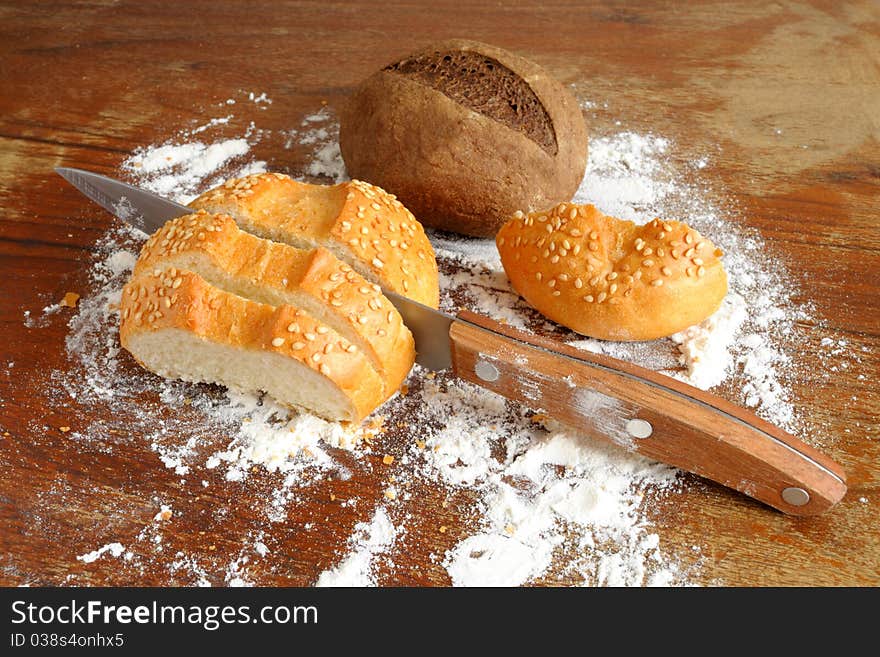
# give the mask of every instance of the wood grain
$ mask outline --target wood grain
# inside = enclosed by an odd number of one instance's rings
[[[64,345],[72,310],[24,324],[69,291],[88,291],[87,270],[96,242],[113,223],[109,215],[95,211],[51,172],[62,163],[116,175],[121,162],[137,147],[171,138],[178,129],[203,124],[233,93],[265,91],[275,102],[266,108],[238,105],[238,118],[274,131],[289,130],[324,102],[337,108],[350,89],[376,68],[433,40],[457,37],[483,40],[533,58],[594,104],[586,119],[596,135],[624,129],[669,137],[681,167],[709,152],[704,194],[730,206],[746,228],[763,237],[767,259],[778,259],[798,277],[797,301],[811,304],[811,318],[797,328],[799,369],[788,385],[811,439],[847,470],[849,494],[829,512],[812,518],[791,518],[716,485],[688,476],[683,493],[650,501],[648,512],[665,549],[698,566],[696,582],[741,585],[877,585],[880,581],[880,451],[876,381],[880,343],[880,244],[876,206],[880,184],[880,66],[880,15],[875,2],[776,2],[702,0],[679,6],[664,2],[465,3],[439,0],[421,3],[291,2],[8,2],[0,4],[0,208],[1,325],[0,362],[0,584],[192,584],[192,572],[170,567],[179,551],[199,561],[209,583],[224,584],[228,567],[242,552],[242,537],[262,533],[273,558],[248,563],[250,579],[264,585],[309,585],[323,569],[335,565],[356,523],[368,519],[401,460],[385,466],[382,453],[401,456],[413,440],[404,426],[383,436],[382,448],[357,461],[340,454],[353,476],[322,479],[299,491],[283,522],[268,524],[259,509],[277,481],[268,472],[252,472],[245,486],[212,474],[207,488],[172,474],[125,419],[64,396],[48,374],[70,368]],[[381,568],[380,584],[448,585],[441,557],[473,528],[472,492],[424,483],[414,484],[407,512],[415,519],[395,551],[396,568]],[[281,172],[301,172],[310,152],[272,140],[257,144],[253,154]],[[138,560],[83,563],[74,558],[102,544],[144,533]],[[148,533],[159,501],[173,504],[176,519],[162,528],[161,553]],[[59,428],[104,427],[94,441],[71,441]],[[145,395],[143,404],[170,420],[186,414]],[[828,360],[825,338],[845,341],[844,356]],[[572,583],[572,575],[559,568],[539,583]],[[222,447],[225,437],[217,435],[205,449]]]

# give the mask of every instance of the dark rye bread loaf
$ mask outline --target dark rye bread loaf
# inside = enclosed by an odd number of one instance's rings
[[[390,65],[367,79],[354,93],[341,115],[340,146],[350,175],[377,184],[397,195],[423,224],[479,237],[491,235],[516,211],[534,211],[571,198],[584,175],[587,153],[587,133],[579,107],[571,94],[537,64],[493,46],[470,41],[457,40],[440,43]]]

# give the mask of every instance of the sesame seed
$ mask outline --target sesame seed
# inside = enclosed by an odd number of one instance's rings
[[[331,343],[327,343],[324,348],[323,351],[324,354],[329,354],[333,349],[333,344]]]
[[[662,274],[666,276],[670,276],[672,272],[671,273],[671,269],[667,266],[665,266],[661,268],[661,270]]]
[[[381,269],[384,265],[383,261],[377,257],[376,257],[371,260],[373,266],[374,266]]]
[[[664,248],[658,247],[656,251],[656,254],[660,257],[666,256],[665,255],[665,250],[663,249]]]
[[[696,265],[700,266],[704,264],[704,261],[700,258],[693,258],[692,262]]]
[[[558,279],[565,282],[569,280],[569,275],[566,273],[561,273],[563,274],[559,274]]]
[[[583,298],[583,300],[589,303],[591,303],[594,301],[594,297],[591,295],[585,295]]]
[[[325,363],[321,363],[319,370],[323,375],[328,376],[330,375],[331,371],[330,367]]]
[[[579,229],[575,228],[574,228],[569,231],[569,234],[573,237],[578,237],[582,235],[582,233]]]
[[[344,349],[348,353],[353,353],[358,350],[357,349],[355,345],[351,344]]]
[[[572,208],[569,213],[569,219],[574,220],[577,216],[578,213],[577,208]]]
[[[560,257],[559,255],[555,255],[551,258],[550,259],[551,263],[555,264],[559,261]]]
[[[574,284],[575,288],[580,289],[583,287],[583,283],[582,279],[578,277],[578,278],[575,279]]]
[[[618,277],[618,273],[616,272],[611,272],[606,277],[608,281],[612,281],[616,279]]]
[[[661,279],[656,279],[651,282],[651,286],[658,287],[663,285],[663,280]]]
[[[650,259],[644,259],[641,264],[646,267],[650,267],[654,265],[654,261]]]
[[[653,254],[653,249],[649,247],[645,247],[642,252],[642,255],[647,256],[649,256]]]
[[[598,240],[599,235],[597,231],[594,230],[589,233],[589,238],[592,240]]]
[[[607,298],[607,294],[603,291],[598,294],[597,299],[596,298],[597,303],[601,303]]]
[[[182,283],[182,278],[176,278],[173,282],[172,286],[170,286],[174,289],[175,289],[179,288]]]
[[[380,207],[378,203],[373,202],[372,204],[371,202],[371,208],[378,211],[379,210],[381,210],[381,205]]]
[[[335,307],[341,307],[344,303],[338,299],[332,299],[329,304]]]
[[[314,362],[318,362],[321,358],[321,353],[319,352],[315,352],[311,357],[311,358]]]
[[[685,242],[688,244],[692,244],[694,240],[692,235],[693,234],[689,233],[685,235]]]
[[[614,294],[618,288],[618,284],[614,283],[610,285],[609,290],[609,294]]]
[[[700,266],[697,271],[698,278],[699,277],[701,277],[705,275],[705,268],[702,266]]]
[[[316,329],[316,333],[321,334],[325,334],[329,332],[329,328],[325,326],[318,326]]]
[[[292,344],[291,347],[292,350],[299,350],[303,349],[306,346],[304,342],[298,341]]]
[[[285,341],[284,338],[278,337],[277,337],[272,340],[271,344],[275,347],[279,347],[283,345]]]
[[[554,279],[552,279],[548,281],[548,287],[553,288],[556,286],[556,280]]]
[[[575,244],[573,250],[572,249],[572,254],[576,256],[580,253],[581,249],[581,245],[579,244]]]
[[[164,300],[164,304],[166,308],[170,308],[172,304],[171,301],[171,299],[169,297],[165,297]]]
[[[540,282],[542,280],[543,276],[542,272],[536,272],[535,276],[536,280]]]
[[[306,333],[305,332],[304,337],[307,341],[313,341],[317,338],[316,337],[314,333]]]
[[[368,321],[367,317],[363,316],[362,316],[358,318],[358,322],[361,324],[366,324]]]
[[[664,224],[663,226],[663,230],[667,232],[671,232],[672,231],[672,227],[668,224]]]
[[[598,251],[599,247],[598,243],[596,242],[590,242],[588,245],[588,249],[593,252]]]
[[[561,295],[561,291],[557,290],[552,293],[552,296],[557,297]]]

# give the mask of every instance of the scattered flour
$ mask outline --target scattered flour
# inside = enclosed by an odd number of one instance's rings
[[[324,571],[319,576],[315,586],[322,587],[355,587],[376,586],[374,567],[374,561],[377,555],[387,552],[394,544],[398,531],[391,521],[385,508],[379,507],[369,523],[359,523],[349,541],[352,550],[335,568]]]
[[[104,546],[93,551],[79,556],[77,556],[77,560],[87,563],[91,563],[95,561],[107,552],[114,557],[120,557],[125,551],[124,546],[118,542],[114,542],[104,545]]]
[[[680,486],[675,469],[637,457],[616,446],[575,433],[498,396],[442,373],[433,378],[416,366],[409,395],[394,398],[380,411],[387,421],[405,421],[414,440],[398,463],[396,490],[418,484],[476,493],[478,518],[462,540],[440,558],[454,585],[518,585],[542,580],[551,570],[582,579],[586,585],[686,585],[699,562],[664,550],[647,517],[645,500],[673,495]],[[624,132],[592,138],[589,169],[574,200],[594,203],[605,212],[642,223],[656,216],[681,218],[705,234],[727,253],[730,293],[715,316],[669,339],[645,343],[613,343],[583,338],[550,323],[525,304],[508,284],[493,242],[430,232],[441,268],[441,306],[448,311],[467,306],[516,326],[550,335],[575,346],[664,371],[704,389],[727,384],[741,391],[741,400],[772,421],[791,429],[796,421],[781,371],[789,362],[785,339],[792,324],[805,312],[791,302],[792,287],[783,270],[770,267],[759,238],[747,234],[696,184],[686,182],[668,158],[675,145],[661,137]],[[370,450],[362,440],[383,440],[379,424],[347,429],[305,414],[293,414],[263,396],[245,395],[160,378],[135,369],[120,349],[117,332],[119,293],[145,236],[120,224],[101,240],[91,272],[93,292],[83,297],[71,324],[66,347],[79,371],[52,376],[71,399],[104,406],[125,422],[125,431],[150,445],[161,461],[179,477],[194,476],[205,488],[207,472],[221,469],[226,481],[243,481],[256,464],[277,475],[277,488],[266,500],[265,515],[271,523],[287,519],[286,505],[304,488],[328,475],[351,476],[334,455],[334,447],[361,461]],[[230,129],[234,114],[215,118],[162,144],[140,149],[122,165],[131,182],[183,202],[228,177],[266,170],[267,163],[253,160],[250,149],[260,139],[280,138],[286,148],[307,146],[312,152],[301,176],[326,182],[347,179],[337,143],[338,127],[329,108],[304,118],[298,128],[275,135],[250,125],[242,136],[206,139],[213,131]],[[407,527],[390,522],[389,509],[406,503],[407,496],[384,496],[370,521],[358,524],[338,565],[317,577],[318,586],[375,586],[377,559],[390,563]],[[171,575],[188,575],[195,584],[251,585],[246,566],[253,555],[272,557],[261,535],[244,537],[249,547],[217,572],[195,557],[178,552],[170,565]],[[107,427],[96,422],[80,434],[111,441]],[[162,534],[143,531],[138,540],[162,552]],[[271,100],[249,92],[248,99],[264,108]],[[95,559],[117,542],[80,558]],[[189,405],[189,414],[162,412]],[[709,161],[701,158],[692,169],[701,170]]]

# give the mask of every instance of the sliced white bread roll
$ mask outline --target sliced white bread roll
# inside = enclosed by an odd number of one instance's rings
[[[295,181],[283,174],[265,173],[228,180],[222,185],[203,194],[189,204],[192,208],[231,215],[243,230],[265,238],[302,248],[325,247],[369,280],[426,305],[436,308],[439,302],[438,272],[434,252],[421,224],[394,196],[375,186],[357,180],[332,186],[313,185]]]
[[[304,409],[331,420],[358,421],[375,409],[385,398],[384,386],[380,376],[357,346],[305,311],[288,305],[276,307],[246,299],[208,284],[199,274],[170,267],[139,273],[125,287],[122,294],[120,339],[123,346],[146,368],[162,376],[197,382],[212,382],[243,391],[261,390],[287,405]]]
[[[202,212],[172,219],[152,236],[143,247],[134,271],[135,278],[143,273],[172,269],[194,272],[212,286],[257,302],[274,306],[290,305],[301,309],[346,339],[367,357],[378,373],[382,384],[382,401],[397,391],[411,368],[414,360],[414,340],[396,309],[382,294],[379,286],[368,282],[348,265],[323,248],[305,250],[253,236],[241,230],[230,216]],[[296,332],[299,323],[293,322],[290,327]]]

